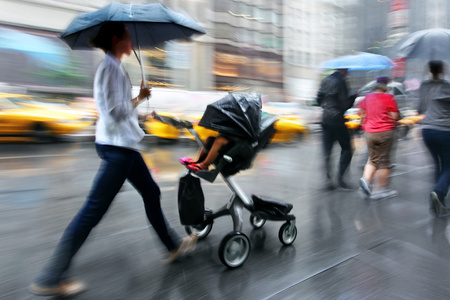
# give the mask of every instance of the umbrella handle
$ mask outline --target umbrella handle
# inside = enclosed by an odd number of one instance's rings
[[[144,87],[147,87],[147,84],[145,78],[144,70],[142,60],[142,56],[141,52],[140,45],[138,46],[139,54],[139,60],[141,71],[142,80],[144,83]]]
[[[133,23],[134,27],[135,31],[134,29],[135,34],[136,44],[138,45],[139,57],[137,57],[137,55],[135,51],[134,52],[137,58],[140,65],[141,71],[142,80],[144,83],[144,87],[148,87],[147,86],[145,79],[144,69],[143,67],[141,50],[140,46],[139,37],[137,32],[136,23]],[[147,98],[148,100],[148,97]]]

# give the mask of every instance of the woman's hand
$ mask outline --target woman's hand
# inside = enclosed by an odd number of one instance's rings
[[[139,95],[131,100],[134,107],[137,107],[141,101],[151,96],[151,86],[146,87],[144,86],[144,82],[142,81],[141,83]]]
[[[145,87],[144,85],[144,81],[141,82],[140,91],[138,97],[139,101],[140,101],[146,98],[151,96],[151,86]]]

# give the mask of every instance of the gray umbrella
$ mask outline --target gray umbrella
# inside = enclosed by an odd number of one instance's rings
[[[189,17],[171,10],[160,4],[145,4],[141,5],[114,3],[114,2],[94,12],[80,14],[72,21],[64,32],[59,36],[73,49],[88,49],[92,47],[89,44],[90,39],[95,36],[103,23],[108,21],[123,22],[129,29],[133,39],[134,44],[139,50],[139,56],[138,60],[141,65],[142,76],[144,77],[140,51],[141,47],[147,48],[152,47],[169,40],[178,39],[182,39],[189,40],[192,35],[205,33],[204,29]]]
[[[419,31],[409,34],[396,43],[389,51],[389,56],[393,58],[413,58],[427,60],[443,60],[445,61],[450,59],[450,29],[436,28],[432,29],[428,29]]]

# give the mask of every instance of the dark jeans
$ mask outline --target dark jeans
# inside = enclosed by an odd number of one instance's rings
[[[353,152],[351,144],[349,131],[345,124],[322,123],[323,150],[325,158],[325,167],[326,173],[328,178],[331,179],[331,163],[330,159],[333,146],[336,141],[338,141],[341,148],[338,175],[339,180],[341,180],[350,163],[352,158]]]
[[[84,205],[65,230],[50,260],[36,280],[37,284],[48,286],[55,285],[68,277],[66,273],[74,256],[80,248],[93,228],[98,224],[124,183],[126,179],[133,185],[143,198],[146,215],[161,240],[169,251],[173,251],[179,247],[180,239],[167,223],[160,205],[160,189],[153,179],[140,153],[133,150],[118,147],[96,144],[96,150],[102,161],[91,190]]]
[[[449,187],[450,183],[450,131],[443,131],[431,129],[423,129],[422,132],[423,139],[425,144],[429,150],[434,160],[435,166],[435,176],[436,184],[434,190],[438,196],[441,202],[445,205],[445,198],[448,192]]]

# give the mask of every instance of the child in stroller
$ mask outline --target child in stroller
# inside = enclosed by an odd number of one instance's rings
[[[196,160],[187,157],[183,157],[178,160],[190,170],[196,172],[202,170],[208,170],[210,165],[217,159],[219,155],[219,151],[224,152],[237,142],[240,138],[233,136],[219,133],[217,137],[210,136],[205,140]]]
[[[201,141],[203,145],[196,160],[186,157],[180,158],[180,162],[190,170],[195,172],[200,171],[207,171],[210,165],[218,160],[220,153],[225,153],[235,145],[240,142],[245,141],[251,144],[257,142],[260,134],[261,112],[261,100],[258,94],[230,94],[220,100],[208,105],[203,116],[198,125],[220,132],[217,137],[209,137],[205,141]]]

